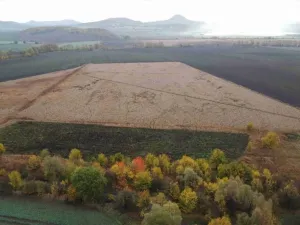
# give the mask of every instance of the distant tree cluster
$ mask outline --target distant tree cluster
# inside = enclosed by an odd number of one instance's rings
[[[62,51],[75,51],[84,50],[91,51],[99,49],[104,49],[103,45],[99,43],[94,43],[96,44],[86,44],[75,46],[71,44],[60,46],[59,46],[55,44],[44,44],[39,46],[35,46],[27,49],[23,51],[19,52],[7,51],[9,52],[0,51],[0,61],[2,61],[14,58],[23,57],[30,57],[38,55],[44,53]]]

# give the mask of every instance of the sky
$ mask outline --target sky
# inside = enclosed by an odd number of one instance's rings
[[[107,18],[120,17],[125,17],[141,21],[154,21],[167,19],[176,14],[180,14],[191,20],[204,21],[210,24],[214,29],[215,33],[230,32],[266,32],[273,33],[280,32],[281,28],[286,24],[298,21],[300,23],[300,0],[200,0],[102,0],[53,0],[49,1],[41,0],[0,0],[0,20],[9,21],[26,22],[31,20],[44,21],[49,21],[67,19],[73,19],[82,22],[99,21]]]

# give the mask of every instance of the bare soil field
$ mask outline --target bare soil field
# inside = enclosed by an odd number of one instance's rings
[[[34,77],[12,81],[4,82],[0,83],[0,98],[1,102],[0,107],[0,124],[5,122],[16,116],[14,115],[23,109],[28,104],[38,98],[42,94],[50,88],[62,81],[69,74],[77,69],[73,69],[51,73]]]
[[[233,128],[237,129],[244,128],[248,122],[253,122],[255,127],[265,130],[280,130],[289,131],[300,130],[300,111],[296,108],[257,93],[250,90],[178,62],[163,62],[165,63],[88,64],[78,69],[56,73],[0,83],[1,96],[0,121],[21,120],[80,123],[90,123],[119,126],[162,128],[212,129],[216,128],[229,129]]]

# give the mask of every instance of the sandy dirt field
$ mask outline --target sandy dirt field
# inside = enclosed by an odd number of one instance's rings
[[[156,128],[181,128],[198,129],[221,128],[244,128],[248,122],[253,122],[255,127],[268,130],[300,130],[300,110],[237,85],[226,81],[181,63],[172,62],[164,63],[138,63],[116,64],[90,64],[73,71],[66,71],[35,77],[0,83],[0,122],[17,119],[22,119],[42,121],[88,123],[121,126],[132,126]]]

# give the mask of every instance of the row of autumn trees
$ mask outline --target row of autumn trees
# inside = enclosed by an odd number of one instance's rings
[[[278,206],[289,208],[297,208],[299,201],[299,191],[293,181],[283,179],[274,175],[267,169],[260,171],[250,167],[242,162],[228,160],[222,150],[214,149],[209,159],[199,158],[195,159],[185,155],[177,160],[171,160],[169,156],[163,154],[156,156],[150,153],[143,157],[130,158],[120,153],[106,157],[103,153],[88,162],[83,160],[80,150],[72,149],[67,160],[57,156],[51,156],[48,150],[43,150],[39,156],[33,155],[29,157],[26,166],[26,170],[18,171],[7,171],[0,167],[0,176],[8,176],[8,181],[14,191],[29,195],[49,195],[55,198],[63,197],[70,202],[89,202],[108,204],[123,213],[130,212],[137,212],[142,218],[144,225],[180,225],[182,221],[182,214],[196,214],[207,221],[211,225],[221,224],[226,225],[234,224],[241,225],[276,225],[278,221],[275,215]],[[5,147],[1,145],[1,154],[5,153]]]

